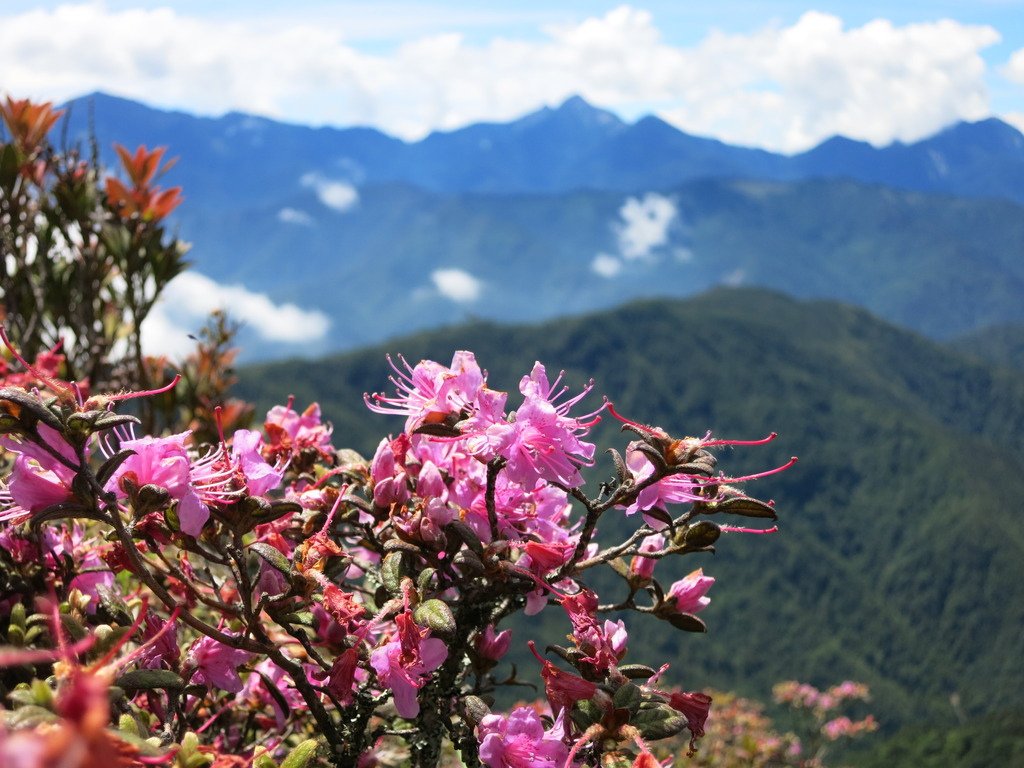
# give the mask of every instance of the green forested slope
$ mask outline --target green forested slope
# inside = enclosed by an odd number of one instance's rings
[[[851,308],[830,303],[800,303],[779,295],[754,290],[720,290],[685,302],[645,301],[609,312],[530,327],[473,324],[402,339],[382,347],[318,361],[267,365],[244,370],[238,393],[267,407],[294,392],[300,404],[316,398],[336,427],[336,442],[369,453],[383,433],[401,429],[401,421],[367,413],[361,393],[385,387],[385,351],[448,361],[454,348],[474,349],[493,386],[513,390],[534,359],[567,371],[571,383],[592,376],[622,412],[677,434],[701,434],[707,427],[724,436],[781,435],[771,446],[725,454],[721,465],[729,471],[765,467],[799,453],[798,467],[750,489],[777,500],[782,532],[770,537],[733,535],[720,542],[719,554],[678,563],[661,574],[669,581],[700,565],[719,580],[704,616],[711,630],[707,636],[679,635],[663,625],[642,626],[632,642],[650,646],[641,656],[655,659],[654,646],[673,662],[675,677],[690,686],[713,685],[764,698],[773,681],[794,677],[825,685],[849,677],[869,682],[877,696],[873,707],[887,729],[918,720],[949,721],[951,694],[957,694],[969,716],[1024,703],[1024,603],[1022,509],[1024,494],[1024,378],[1009,369],[992,369]],[[597,434],[604,444],[623,440],[607,422]],[[553,610],[541,614],[556,634],[567,631]]]

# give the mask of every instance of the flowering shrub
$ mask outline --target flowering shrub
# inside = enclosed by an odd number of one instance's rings
[[[715,523],[719,515],[775,520],[773,505],[748,496],[738,485],[786,468],[733,478],[718,470],[714,449],[770,442],[684,437],[624,418],[606,401],[584,408],[593,384],[574,394],[538,362],[521,380],[514,407],[508,392],[492,388],[470,351],[458,351],[450,362],[392,363],[394,393],[365,396],[372,412],[404,416],[403,431],[382,440],[370,460],[337,446],[315,403],[298,412],[293,402],[270,409],[261,431],[242,428],[245,408],[213,406],[229,383],[226,319],[215,319],[184,375],[153,391],[96,394],[103,382],[120,382],[109,357],[127,331],[126,377],[142,390],[166,365],[142,360],[137,328],[162,285],[182,268],[179,246],[165,241],[159,222],[179,202],[179,192],[155,187],[163,152],[118,150],[128,180],[98,183],[98,171],[44,145],[55,110],[9,99],[1,112],[13,139],[0,151],[0,216],[8,268],[3,285],[7,352],[0,374],[0,628],[6,639],[0,654],[0,766],[239,766],[300,768],[317,762],[339,766],[438,765],[446,749],[468,766],[657,765],[649,744],[684,734],[691,754],[704,731],[712,697],[668,688],[669,665],[632,656],[624,612],[647,614],[684,631],[706,631],[696,614],[708,604],[713,577],[677,571],[677,558],[711,550],[723,533],[773,531]],[[521,682],[496,670],[513,643],[533,651],[546,706],[491,712],[499,688]],[[634,438],[610,457],[614,478],[589,491],[584,476],[598,461],[589,431],[607,412]],[[567,644],[544,647],[510,632],[512,616],[561,611],[570,629]],[[48,294],[51,285],[76,285],[83,302],[38,309],[26,297]],[[605,515],[622,516],[631,524],[621,541],[599,541],[596,528]],[[591,576],[603,569],[619,580],[625,596],[601,601]],[[119,408],[138,399],[154,405],[147,425]]]
[[[585,493],[582,472],[596,460],[586,435],[610,404],[573,416],[593,385],[574,395],[538,363],[520,382],[521,403],[510,411],[508,393],[492,389],[471,353],[458,351],[449,367],[432,361],[395,365],[396,394],[366,396],[371,410],[405,416],[405,430],[382,441],[370,461],[336,447],[315,405],[297,413],[290,404],[270,410],[262,432],[241,429],[209,446],[195,445],[188,432],[159,436],[135,434],[136,418],[115,412],[125,395],[85,397],[38,367],[22,361],[34,387],[0,389],[0,442],[13,462],[2,492],[1,610],[11,650],[0,658],[12,708],[5,721],[10,740],[43,755],[65,743],[103,744],[121,766],[172,759],[226,765],[227,755],[272,761],[317,753],[338,766],[386,763],[384,744],[401,742],[413,765],[436,765],[448,739],[467,766],[594,764],[605,754],[646,765],[650,742],[688,731],[691,751],[708,715],[711,697],[665,689],[666,668],[625,661],[630,640],[623,620],[604,617],[627,611],[651,614],[683,630],[698,631],[713,579],[696,571],[665,588],[653,574],[658,562],[709,549],[724,531],[745,530],[706,519],[723,513],[774,519],[774,508],[742,493],[735,484],[759,476],[729,477],[718,472],[711,448],[742,443],[710,437],[674,439],[660,429],[622,420],[636,438],[612,458],[617,477],[593,498]],[[570,643],[541,652],[532,642],[549,709],[492,713],[496,665],[514,641],[504,624],[518,611],[533,612],[561,609],[571,627]],[[600,547],[594,533],[603,514],[642,516],[626,540]],[[602,603],[586,579],[597,568],[613,568],[629,591],[618,603]]]
[[[47,133],[63,114],[51,104],[5,98],[0,107],[0,318],[27,357],[60,352],[67,377],[101,390],[124,387],[146,381],[147,372],[143,363],[140,328],[163,288],[185,268],[185,245],[165,232],[164,219],[181,201],[180,188],[161,189],[155,178],[171,164],[163,162],[164,149],[137,148],[133,153],[117,145],[123,180],[102,171],[95,157],[86,160],[78,148],[55,149],[47,139]]]

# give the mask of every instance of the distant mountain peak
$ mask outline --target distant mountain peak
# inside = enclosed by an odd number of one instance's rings
[[[1015,127],[995,117],[991,117],[975,122],[963,121],[948,127],[931,138],[930,141],[943,141],[950,140],[958,142],[971,142],[994,149],[1011,149],[1018,150],[1024,147],[1024,135]]]
[[[568,98],[557,107],[551,110],[551,114],[569,118],[590,124],[624,126],[625,124],[619,117],[610,111],[593,106],[580,95],[573,95]]]

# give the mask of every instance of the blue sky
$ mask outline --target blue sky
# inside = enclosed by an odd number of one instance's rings
[[[789,0],[755,0],[615,2],[523,0],[482,4],[468,0],[363,3],[298,0],[287,3],[191,0],[162,3],[4,0],[0,5],[0,93],[58,100],[99,89],[166,107],[213,115],[236,109],[300,123],[341,125],[368,124],[408,139],[482,120],[507,120],[576,93],[629,119],[653,112],[688,132],[786,152],[801,151],[838,132],[880,145],[896,140],[913,141],[960,119],[975,120],[994,115],[1024,127],[1024,0],[953,0],[926,2],[797,2]]]

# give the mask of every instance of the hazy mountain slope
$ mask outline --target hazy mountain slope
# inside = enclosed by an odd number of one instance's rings
[[[756,436],[775,429],[782,436],[770,448],[737,451],[722,458],[729,469],[764,467],[798,452],[800,465],[756,489],[777,499],[783,532],[770,538],[737,535],[722,543],[718,556],[680,563],[668,581],[700,565],[719,579],[705,615],[712,630],[708,637],[677,636],[656,625],[637,637],[660,646],[688,684],[732,688],[764,697],[775,680],[795,676],[826,684],[847,676],[868,681],[876,692],[875,708],[888,726],[925,717],[943,721],[949,716],[948,697],[957,692],[970,714],[1022,703],[1024,584],[1018,577],[1024,549],[1019,516],[1024,480],[1018,469],[1024,456],[1024,378],[1006,369],[992,369],[874,319],[863,311],[828,303],[801,303],[765,292],[719,290],[686,302],[639,302],[605,313],[529,327],[472,324],[391,342],[385,348],[416,360],[425,355],[447,361],[454,348],[472,348],[498,387],[512,389],[534,358],[568,370],[572,383],[592,375],[623,412],[681,434],[713,429],[724,436]],[[239,393],[268,405],[294,392],[301,403],[317,398],[336,425],[336,442],[371,451],[380,434],[400,429],[400,421],[366,413],[360,394],[385,386],[384,347],[318,361],[246,368]],[[544,612],[554,637],[565,631],[554,612]]]
[[[341,177],[356,184],[399,181],[443,192],[563,192],[583,188],[641,191],[708,177],[778,179],[822,177],[845,178],[918,190],[968,196],[1003,197],[1024,202],[1024,135],[997,119],[958,124],[922,141],[879,148],[841,138],[831,139],[807,152],[792,157],[688,135],[653,116],[631,125],[575,96],[556,108],[544,108],[506,124],[478,124],[450,132],[435,132],[418,142],[406,143],[369,128],[310,128],[234,113],[216,119],[157,110],[104,94],[93,94],[70,102],[73,120],[69,136],[80,139],[88,135],[90,117],[103,142],[165,144],[195,165],[181,180],[210,199],[229,200],[232,195],[253,203],[265,193],[296,186],[304,172],[317,171]]]
[[[974,356],[996,364],[1009,366],[1018,370],[1024,371],[1024,325],[997,325],[982,328],[951,340],[950,346],[963,354]]]
[[[480,316],[505,321],[533,321],[614,306],[628,299],[652,296],[683,297],[721,284],[762,286],[805,297],[832,298],[861,305],[884,318],[934,337],[947,338],[997,324],[1024,323],[1024,218],[1020,204],[994,197],[1024,198],[1024,136],[999,121],[955,126],[925,141],[879,149],[838,138],[802,155],[788,157],[686,135],[653,116],[630,124],[577,98],[505,124],[480,124],[406,143],[369,128],[316,129],[237,114],[210,119],[154,110],[132,102],[98,94],[72,103],[67,140],[85,139],[91,123],[109,155],[109,142],[163,144],[180,159],[165,181],[184,185],[186,201],[175,217],[197,271],[331,316],[331,334],[305,346],[259,346],[266,358],[288,351],[316,354],[373,342],[401,333]],[[438,270],[459,270],[460,290],[445,290]],[[899,191],[882,183],[930,191]]]
[[[242,282],[251,289],[329,313],[335,330],[313,353],[374,342],[401,333],[478,316],[508,321],[529,321],[602,308],[643,296],[688,296],[721,283],[764,286],[805,297],[833,298],[865,306],[883,317],[932,336],[945,337],[995,323],[1024,321],[1024,211],[1014,203],[953,199],[838,181],[750,182],[708,180],[667,190],[660,201],[674,210],[662,244],[631,260],[621,253],[625,196],[609,192],[580,192],[561,195],[441,195],[406,186],[362,187],[358,203],[343,213],[324,207],[310,190],[272,206],[228,212],[192,206],[182,211],[182,227],[194,241],[195,268],[223,282]],[[459,269],[481,282],[477,298],[458,302],[436,290],[431,276],[438,269]],[[308,224],[281,222],[279,207],[308,214]],[[604,277],[593,268],[600,253],[620,271]]]

